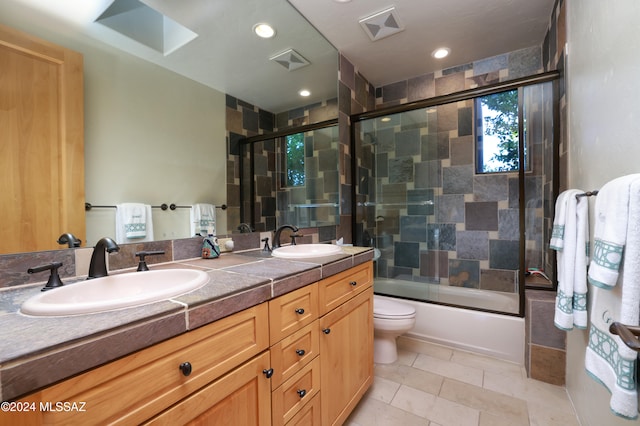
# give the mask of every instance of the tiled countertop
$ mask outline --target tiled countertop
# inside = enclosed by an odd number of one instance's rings
[[[170,300],[102,313],[61,317],[32,317],[21,314],[18,309],[24,301],[40,292],[41,285],[0,291],[0,399],[4,401],[14,399],[79,373],[191,330],[368,261],[373,258],[373,249],[360,247],[343,247],[344,253],[315,259],[285,260],[262,255],[260,250],[242,253],[225,253],[218,259],[195,259],[150,266],[150,269],[171,268],[202,269],[208,273],[210,280],[204,287]]]

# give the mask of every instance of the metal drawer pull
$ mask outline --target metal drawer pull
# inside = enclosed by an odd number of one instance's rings
[[[306,392],[307,394],[306,390],[302,389],[301,390],[297,390],[297,392],[301,399],[302,398],[306,395]]]
[[[357,284],[357,282],[356,281],[352,281],[351,280],[350,285],[355,287]]]
[[[305,313],[305,310],[301,308],[299,308],[295,310],[296,313],[300,315],[301,315]]]
[[[328,335],[329,333],[330,335],[331,330],[328,328],[324,329],[322,329],[322,331],[323,333]]]
[[[300,356],[304,356],[306,352],[304,351],[306,350],[301,349],[297,349],[296,352],[296,354]]]
[[[180,370],[184,376],[188,376],[191,374],[192,370],[192,366],[189,362],[185,362],[181,364],[180,363],[179,368]]]
[[[265,369],[263,370],[263,374],[265,374],[266,378],[271,378],[274,372],[275,371],[271,368],[269,369]]]

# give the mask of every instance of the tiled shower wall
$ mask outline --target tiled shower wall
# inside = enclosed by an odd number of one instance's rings
[[[517,271],[519,267],[519,173],[475,174],[473,100],[439,106],[395,115],[387,123],[377,119],[362,123],[362,147],[357,154],[362,160],[358,169],[360,201],[366,216],[358,222],[363,226],[363,243],[374,243],[382,252],[377,264],[377,276],[510,292],[517,292]],[[533,111],[527,121],[532,128],[528,134],[539,138],[531,150],[537,157],[525,179],[528,213],[538,234],[541,230],[543,165],[540,148],[534,148],[542,143],[540,111]],[[538,235],[537,239],[528,242],[527,246],[540,257],[542,237]],[[398,205],[407,202],[406,210]]]
[[[423,110],[398,114],[388,123],[377,120],[364,123],[362,147],[358,152],[358,222],[359,244],[375,243],[383,252],[377,266],[379,276],[511,292],[516,292],[516,272],[519,267],[518,173],[475,174],[473,101],[463,101],[430,108],[428,114]],[[377,106],[384,107],[446,94],[542,72],[541,48],[530,48],[385,86],[376,90]],[[538,160],[533,162],[534,172],[527,173],[526,184],[531,218],[542,218],[544,163]],[[534,153],[542,159],[542,144],[551,140],[540,125],[540,109],[532,110],[529,125],[539,124],[529,135],[537,138]],[[540,259],[542,236],[526,244],[531,250],[531,258],[536,254]],[[406,201],[411,204],[406,211],[383,206]],[[432,200],[434,205],[414,205],[421,200]],[[539,235],[543,224],[539,222],[535,227]],[[376,203],[384,208],[376,210],[370,203]],[[379,166],[374,174],[374,159]],[[540,267],[539,258],[535,266]]]
[[[339,208],[340,204],[339,183],[339,171],[337,167],[339,151],[339,136],[338,125],[320,129],[305,133],[305,152],[304,156],[305,184],[298,187],[287,187],[286,182],[287,177],[283,167],[277,167],[276,175],[278,216],[277,224],[293,223],[303,228],[330,226],[339,222]],[[280,164],[286,163],[286,150],[281,147],[278,154],[278,160]]]
[[[245,179],[253,179],[256,191],[255,216],[254,226],[256,231],[274,230],[276,226],[276,200],[278,196],[279,178],[276,173],[276,144],[274,140],[254,143],[254,161],[255,173],[251,177],[250,172],[248,150],[241,148],[240,141],[247,137],[267,134],[277,131],[325,121],[336,117],[338,104],[337,99],[310,105],[277,114],[269,112],[231,96],[226,95],[227,107],[226,111],[228,138],[227,180],[227,221],[230,225],[248,221],[248,213],[251,206],[249,195],[246,191],[241,200],[240,175],[240,161],[244,162]],[[335,229],[324,229],[322,240],[335,239]],[[240,208],[242,203],[247,217],[241,219]],[[314,180],[318,176],[309,176]]]

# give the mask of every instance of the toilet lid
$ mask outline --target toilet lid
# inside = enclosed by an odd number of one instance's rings
[[[415,308],[412,306],[404,303],[396,302],[391,300],[374,297],[374,316],[381,318],[397,318],[410,317],[415,315]]]

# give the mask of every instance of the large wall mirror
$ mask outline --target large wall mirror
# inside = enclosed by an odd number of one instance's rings
[[[318,123],[305,130],[284,132],[276,138],[266,139],[259,137],[249,138],[244,141],[241,148],[242,163],[241,184],[242,204],[241,219],[253,229],[261,231],[274,231],[278,225],[288,224],[303,228],[334,226],[340,223],[340,181],[338,165],[339,159],[339,129],[335,120],[323,123]]]
[[[265,111],[275,115],[337,97],[338,53],[286,0],[264,0],[253,2],[194,0],[175,2],[164,0],[127,1],[125,5],[135,13],[142,13],[137,7],[149,7],[183,25],[197,35],[181,47],[162,47],[129,38],[124,30],[119,35],[112,27],[95,22],[98,17],[117,18],[104,13],[115,4],[114,0],[53,2],[46,0],[3,0],[0,4],[0,23],[81,53],[84,60],[84,111],[85,201],[95,206],[107,206],[86,211],[86,239],[81,246],[93,246],[100,237],[115,235],[115,209],[108,207],[127,202],[138,202],[157,207],[173,204],[181,207],[174,210],[153,208],[153,240],[190,237],[189,206],[196,203],[227,204],[230,210],[217,209],[217,234],[237,233],[241,215],[229,213],[235,207],[227,195],[229,182],[239,185],[238,169],[229,158],[227,134],[237,116],[248,117],[242,112],[230,111],[227,94],[241,101],[235,108],[253,108],[257,120],[261,120]],[[276,26],[276,38],[259,40],[251,30],[256,23],[265,21]],[[308,65],[295,70],[283,60],[270,60],[280,54],[301,56]],[[145,19],[133,16],[126,18],[140,28],[146,25]],[[311,97],[301,99],[297,93],[303,88],[311,90]],[[65,248],[54,243],[52,248]]]

